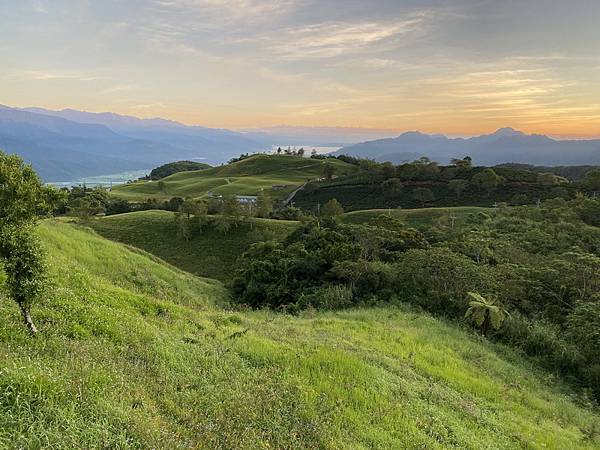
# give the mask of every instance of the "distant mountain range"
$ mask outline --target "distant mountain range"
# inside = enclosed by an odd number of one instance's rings
[[[548,166],[569,165],[600,165],[600,140],[556,140],[546,136],[534,134],[529,135],[510,128],[502,128],[491,134],[467,138],[451,138],[441,135],[430,135],[417,132],[407,132],[395,138],[375,140],[344,147],[335,153],[398,163],[414,160],[424,156],[441,163],[446,163],[453,158],[460,158],[469,155],[477,165],[495,165],[505,163],[519,163]]]
[[[164,163],[185,159],[196,160],[209,163],[220,163],[243,152],[252,152],[265,149],[265,143],[237,132],[186,125],[162,119],[141,119],[109,113],[91,113],[72,110],[52,111],[39,108],[18,109],[0,105],[0,148],[9,153],[17,153],[35,168],[45,181],[53,182],[73,180],[82,177],[117,173],[132,170],[150,169]]]
[[[113,174],[156,167],[165,163],[181,160],[194,160],[211,164],[220,164],[239,154],[270,150],[272,145],[323,146],[345,146],[336,154],[345,154],[398,163],[425,156],[443,163],[469,154],[477,165],[494,165],[504,163],[522,163],[538,165],[600,165],[600,140],[556,140],[540,135],[528,135],[510,128],[503,128],[492,134],[469,138],[451,138],[441,135],[429,135],[417,132],[407,132],[398,137],[379,139],[389,135],[390,131],[355,128],[320,127],[292,127],[284,126],[250,130],[243,132],[186,125],[165,119],[143,119],[111,113],[92,113],[68,109],[56,111],[39,108],[13,108],[0,105],[0,150],[20,155],[33,166],[46,182],[72,181],[84,177]],[[360,144],[347,145],[362,139],[368,141]]]
[[[287,126],[286,125],[269,127],[252,129],[248,130],[248,135],[254,139],[267,140],[275,145],[307,146],[338,147],[359,142],[395,137],[397,133],[391,130],[381,129],[375,129],[352,127],[315,127]],[[278,141],[274,142],[272,137],[276,137]]]

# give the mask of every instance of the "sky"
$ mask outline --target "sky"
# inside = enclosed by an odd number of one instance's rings
[[[72,108],[98,112],[107,111],[144,117],[164,117],[190,124],[241,129],[279,125],[359,127],[444,133],[450,135],[474,135],[509,126],[525,131],[564,137],[600,137],[600,0],[120,0],[0,0],[0,104],[23,107]]]

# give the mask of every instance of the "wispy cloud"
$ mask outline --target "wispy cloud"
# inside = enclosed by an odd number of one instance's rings
[[[42,81],[54,81],[68,80],[77,81],[93,81],[102,80],[103,78],[98,76],[86,73],[69,72],[47,71],[25,70],[26,71],[17,72],[16,76],[19,78]]]
[[[125,92],[134,90],[137,87],[131,84],[126,84],[128,85],[117,85],[105,88],[100,91],[99,90],[99,94],[104,95],[108,95],[112,94]]]
[[[408,35],[417,35],[424,30],[430,15],[427,11],[413,14],[403,19],[390,22],[376,22],[372,21],[358,22],[328,22],[309,25],[280,30],[276,33],[260,37],[258,42],[263,44],[274,56],[291,59],[330,58],[367,50],[388,50],[395,47],[408,44],[406,39]]]
[[[225,24],[238,23],[242,21],[261,22],[272,20],[274,16],[282,15],[291,11],[298,0],[274,0],[270,1],[260,0],[155,0],[155,6],[164,14],[170,14],[185,15],[189,19],[195,20],[204,19],[210,21],[204,26],[221,26]]]

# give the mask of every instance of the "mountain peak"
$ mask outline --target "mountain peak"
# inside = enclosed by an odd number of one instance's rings
[[[403,137],[420,137],[427,136],[427,135],[419,131],[407,131],[400,135]]]
[[[504,137],[515,136],[523,136],[524,134],[523,132],[513,129],[515,128],[509,127],[504,127],[499,129],[495,132],[491,134],[494,136]]]

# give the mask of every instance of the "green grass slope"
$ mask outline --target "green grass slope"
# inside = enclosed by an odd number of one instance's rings
[[[268,155],[256,155],[235,163],[198,171],[177,173],[163,179],[164,188],[161,192],[156,181],[140,182],[116,187],[111,191],[111,195],[130,201],[137,201],[144,200],[150,197],[161,199],[167,199],[175,196],[200,198],[206,196],[209,191],[222,195],[256,195],[263,189],[270,191],[273,196],[280,199],[284,198],[296,188],[308,180],[323,177],[323,166],[327,163],[333,165],[337,174],[342,175],[352,173],[358,169],[354,166],[338,160],[327,161],[314,159],[288,156]],[[272,185],[287,185],[285,189],[272,190]]]
[[[265,312],[228,312],[216,306],[226,295],[218,284],[193,277],[137,251],[99,237],[90,230],[51,220],[40,227],[49,256],[52,291],[32,310],[43,334],[31,339],[19,321],[16,305],[2,298],[0,306],[0,448],[225,448],[229,449],[306,448],[340,449],[439,448],[504,449],[527,448],[598,448],[598,416],[574,403],[572,395],[551,377],[532,371],[520,357],[437,320],[402,309],[387,308],[328,313],[307,313],[299,318]]]
[[[430,226],[436,221],[444,217],[454,217],[457,223],[466,221],[470,215],[480,213],[478,212],[490,213],[494,208],[470,207],[427,208],[411,209],[380,209],[362,210],[346,213],[343,217],[344,223],[357,224],[362,224],[370,222],[381,215],[390,215],[401,220],[409,226],[418,229]]]
[[[143,211],[111,216],[89,222],[90,226],[103,236],[113,240],[132,245],[155,255],[175,266],[194,274],[224,281],[229,280],[238,267],[240,255],[246,251],[252,243],[269,239],[283,239],[296,228],[297,222],[253,218],[249,222],[243,223],[224,234],[209,226],[205,227],[200,233],[196,232],[189,241],[183,241],[177,238],[177,228],[174,221],[174,213],[165,211]]]

